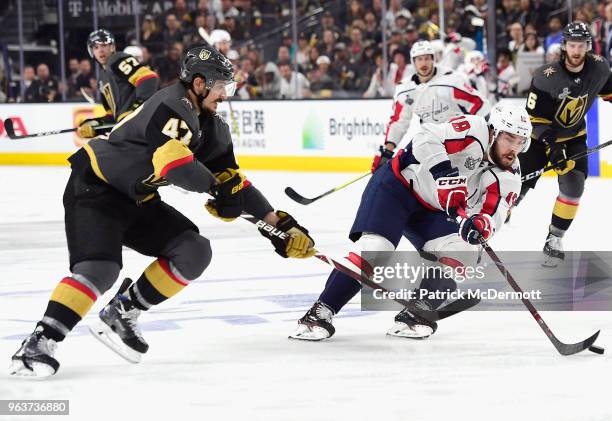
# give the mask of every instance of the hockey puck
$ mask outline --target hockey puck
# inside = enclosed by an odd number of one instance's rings
[[[604,354],[604,348],[597,346],[593,345],[589,347],[589,351],[599,354]]]

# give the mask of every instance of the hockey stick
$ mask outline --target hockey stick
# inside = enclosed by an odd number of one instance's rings
[[[95,105],[96,103],[96,102],[92,96],[90,96],[84,88],[85,87],[81,87],[80,90],[81,93],[85,100],[90,104]]]
[[[294,189],[290,187],[286,187],[285,190],[286,195],[290,197],[293,200],[303,205],[308,205],[324,197],[342,189],[372,174],[368,172],[337,187],[335,187],[327,191],[320,195],[313,198],[307,198],[297,193]]]
[[[5,130],[9,138],[13,140],[20,139],[41,137],[54,135],[66,133],[74,132],[78,130],[78,128],[74,128],[50,131],[24,135],[16,135],[14,129],[12,120],[9,118],[4,120],[4,124]],[[94,128],[97,130],[104,130],[112,128],[115,125],[102,125]]]
[[[451,316],[466,310],[476,305],[481,301],[477,298],[459,299],[451,303],[436,310],[427,310],[416,307],[414,303],[408,301],[400,298],[393,298],[394,301],[409,309],[413,313],[429,321],[433,322],[444,319]],[[361,272],[357,272],[341,263],[337,260],[325,254],[317,253],[314,257],[329,265],[364,285],[374,290],[378,290],[384,292],[390,291],[375,282]],[[258,228],[265,230],[271,235],[279,238],[284,241],[288,239],[289,235],[283,231],[251,215],[245,214],[241,214],[242,218],[252,223]]]
[[[555,164],[547,166],[541,169],[525,175],[522,177],[521,181],[524,182],[539,176],[548,171],[556,168],[560,165],[570,160],[576,160],[582,158],[591,154],[599,150],[612,144],[612,140],[610,140],[597,146],[578,153]]]
[[[590,348],[597,338],[600,332],[599,330],[594,334],[588,338],[580,342],[572,344],[566,344],[560,341],[544,321],[534,305],[527,298],[521,298],[521,300],[541,328],[560,354],[565,355],[570,355],[575,354]],[[502,274],[505,276],[506,280],[517,293],[524,295],[522,290],[518,284],[507,270],[497,255],[486,241],[481,241],[481,245],[496,265]]]

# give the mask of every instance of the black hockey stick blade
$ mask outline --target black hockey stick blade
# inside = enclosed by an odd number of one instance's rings
[[[596,340],[600,332],[600,330],[588,338],[580,342],[572,344],[567,344],[560,341],[545,322],[531,301],[526,298],[521,298],[521,300],[532,316],[557,350],[562,355],[572,355],[583,351],[589,348]],[[495,264],[505,278],[509,285],[518,293],[523,294],[523,291],[511,274],[510,274],[493,249],[488,245],[486,241],[481,241],[481,245]]]
[[[592,346],[600,334],[599,330],[590,337],[580,342],[573,344],[566,344],[558,340],[550,331],[546,332],[550,339],[553,344],[560,354],[565,355],[572,355],[583,351],[587,349]]]
[[[314,198],[307,198],[303,196],[296,192],[293,188],[289,187],[286,187],[284,191],[285,191],[286,195],[293,200],[303,205],[307,205],[315,201],[321,197],[323,196],[318,196]]]
[[[15,135],[13,123],[11,119],[9,118],[8,118],[4,120],[4,128],[6,132],[8,137],[11,139],[15,139]]]
[[[312,203],[324,197],[342,189],[362,179],[363,178],[371,175],[371,172],[368,172],[339,186],[333,188],[313,198],[307,198],[303,196],[298,193],[291,187],[286,187],[285,190],[286,195],[298,203],[303,205],[307,205]]]

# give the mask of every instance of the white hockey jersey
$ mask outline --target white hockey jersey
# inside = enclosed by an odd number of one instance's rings
[[[403,137],[409,129],[413,114],[417,114],[422,123],[438,123],[446,121],[457,115],[470,114],[485,116],[489,113],[491,107],[487,99],[482,94],[471,87],[463,76],[446,68],[435,66],[435,73],[432,79],[426,83],[420,83],[416,74],[396,87],[394,97],[393,114],[388,124],[385,141],[399,145]]]
[[[450,167],[457,168],[460,175],[467,176],[468,202],[468,215],[484,213],[492,217],[494,229],[501,227],[520,192],[521,184],[520,168],[518,159],[514,162],[512,170],[503,170],[487,160],[489,144],[489,131],[487,121],[481,116],[464,115],[456,117],[445,123],[439,124],[423,124],[421,130],[407,146],[393,159],[392,166],[395,176],[411,189],[422,205],[431,210],[443,210],[439,203],[435,175],[441,168],[447,168],[450,160]]]

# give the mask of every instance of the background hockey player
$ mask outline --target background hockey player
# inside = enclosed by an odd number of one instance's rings
[[[435,51],[430,42],[426,41],[420,41],[414,44],[410,52],[410,56],[415,72],[413,76],[396,87],[394,96],[393,113],[387,127],[384,145],[379,147],[379,153],[375,156],[372,166],[372,172],[376,171],[381,164],[387,161],[393,156],[393,152],[409,129],[414,113],[418,116],[422,123],[437,123],[446,121],[452,117],[463,114],[470,114],[484,116],[488,114],[490,106],[484,95],[469,86],[463,76],[447,68],[435,65]]]
[[[122,265],[122,245],[127,246],[145,255],[156,258],[134,283],[123,282],[118,293],[100,313],[100,322],[96,328],[90,328],[97,338],[128,360],[136,363],[149,348],[138,329],[137,320],[140,313],[174,296],[205,270],[212,258],[210,243],[189,219],[161,200],[157,190],[159,186],[172,184],[193,192],[210,193],[215,199],[205,205],[210,214],[227,221],[235,219],[244,210],[290,234],[290,238],[286,243],[261,231],[273,244],[277,252],[284,257],[305,258],[314,255],[313,241],[305,230],[286,212],[274,211],[268,201],[241,173],[235,160],[228,125],[216,114],[217,104],[233,94],[235,87],[231,63],[215,49],[199,47],[188,52],[181,65],[180,81],[159,91],[134,112],[115,126],[108,138],[95,138],[70,157],[72,172],[64,194],[65,216],[71,274],[61,280],[53,292],[43,317],[12,359],[11,375],[47,377],[56,373],[60,365],[53,356],[57,342],[61,341],[88,312],[98,297],[114,285]]]
[[[92,138],[98,134],[95,130],[96,126],[119,122],[149,98],[157,91],[159,84],[159,76],[147,67],[141,64],[137,58],[125,52],[117,51],[113,35],[105,29],[99,29],[88,35],[87,48],[90,56],[100,64],[100,74],[99,87],[102,98],[102,104],[106,112],[104,117],[88,119],[81,123],[77,132],[81,138]]]
[[[477,258],[477,245],[481,239],[488,240],[502,224],[520,189],[520,173],[517,155],[529,147],[531,127],[526,111],[522,108],[499,104],[493,108],[488,121],[479,116],[458,116],[443,124],[423,124],[421,130],[405,148],[373,175],[364,192],[349,238],[357,243],[354,252],[343,262],[358,273],[367,271],[370,262],[365,262],[359,253],[367,251],[394,251],[403,235],[419,250],[435,256],[439,262],[454,267],[475,265]],[[298,322],[298,328],[290,337],[295,339],[320,340],[330,337],[335,333],[331,318],[360,290],[360,283],[335,269],[329,276],[324,290],[315,304]],[[437,325],[421,318],[405,309],[395,317],[395,325],[388,331],[388,335],[411,338],[424,338],[435,332]],[[419,288],[429,291],[453,290],[457,285],[445,279],[424,278]],[[437,309],[444,300],[425,299],[415,304],[421,308]],[[460,226],[453,219],[458,214],[464,219]]]
[[[527,109],[534,127],[532,136],[533,140],[531,148],[520,157],[522,173],[527,174],[545,167],[548,162],[559,165],[555,170],[558,175],[559,193],[554,206],[549,231],[544,248],[545,266],[556,266],[559,260],[564,258],[562,238],[575,218],[588,174],[588,160],[584,158],[575,161],[566,159],[587,149],[585,114],[598,95],[607,100],[612,100],[612,78],[608,62],[600,56],[590,53],[592,46],[591,35],[586,24],[578,21],[567,25],[563,31],[562,56],[560,61],[541,66],[535,71],[527,101]],[[523,183],[517,204],[537,182],[538,177],[534,177]]]

